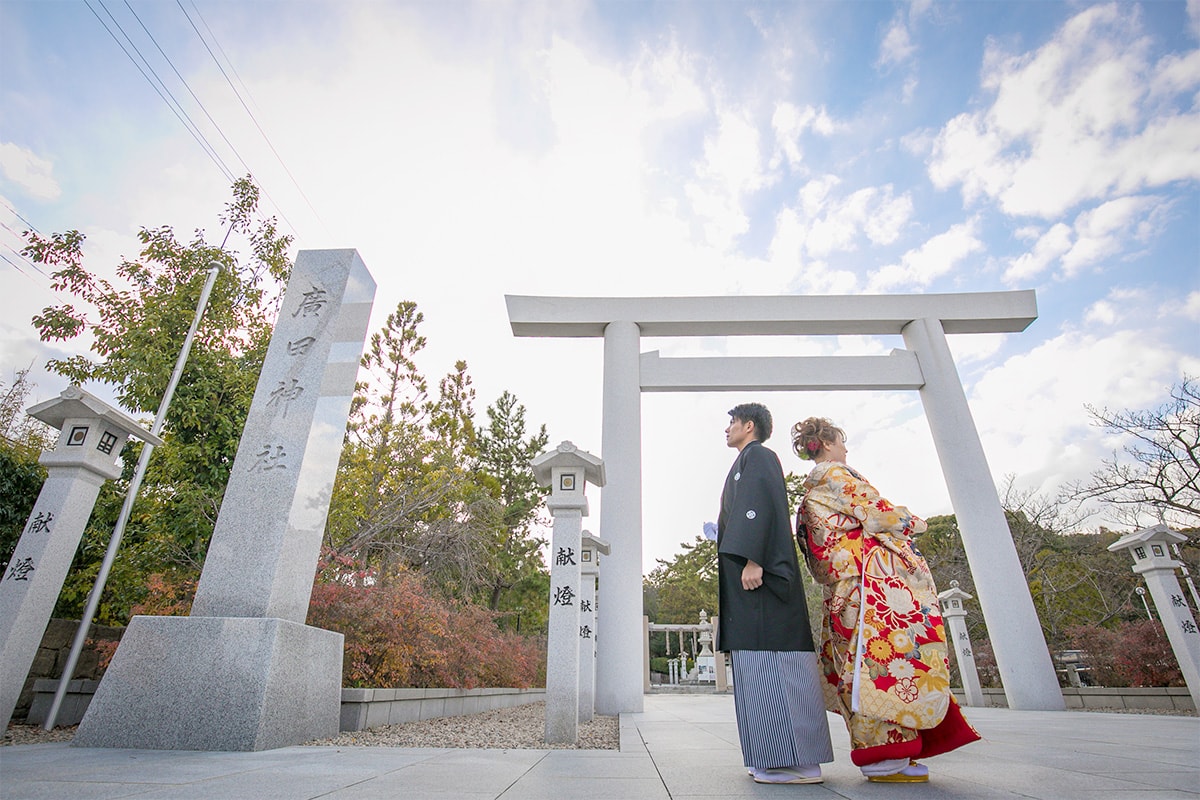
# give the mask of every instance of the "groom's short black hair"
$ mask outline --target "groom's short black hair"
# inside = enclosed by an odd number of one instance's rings
[[[768,409],[763,404],[751,402],[737,405],[728,412],[731,417],[742,422],[752,422],[754,426],[754,431],[758,441],[765,442],[770,436],[773,429],[772,418]]]

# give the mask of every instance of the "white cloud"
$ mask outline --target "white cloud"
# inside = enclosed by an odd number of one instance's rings
[[[673,38],[669,45],[661,51],[645,47],[631,74],[631,82],[642,107],[650,117],[660,119],[674,119],[702,112],[708,108],[705,94],[696,80],[695,67],[690,57]]]
[[[1144,188],[1200,178],[1200,118],[1189,99],[1200,87],[1200,75],[1191,56],[1150,63],[1150,40],[1145,36],[1137,8],[1113,4],[1092,6],[1065,23],[1051,40],[1032,53],[1009,54],[993,41],[985,58],[982,87],[995,95],[990,108],[958,115],[944,126],[935,142],[929,165],[929,176],[938,187],[960,186],[968,204],[985,197],[996,202],[1006,214],[1055,217],[1086,201],[1104,198],[1111,191],[1129,194]],[[1184,110],[1175,110],[1168,101],[1178,98]],[[1152,90],[1160,95],[1156,103],[1146,102]]]
[[[1086,268],[1125,251],[1129,242],[1149,242],[1162,228],[1170,204],[1155,196],[1118,197],[1078,214],[1071,226],[1061,222],[1055,224],[1043,234],[1036,235],[1036,243],[1031,250],[1009,261],[1003,280],[1010,285],[1017,285],[1041,274],[1056,263],[1061,265],[1061,277],[1068,278],[1076,276]]]
[[[1070,249],[1061,256],[1065,277],[1071,277],[1087,266],[1120,252],[1123,248],[1124,234],[1132,228],[1136,228],[1135,220],[1145,217],[1146,212],[1160,204],[1160,199],[1152,197],[1124,197],[1104,203],[1094,209],[1081,213],[1076,219],[1074,227],[1076,239]]]
[[[855,250],[864,237],[873,244],[884,245],[895,242],[912,217],[914,209],[911,196],[906,193],[897,197],[891,184],[875,187],[863,187],[841,198],[834,193],[843,182],[834,175],[823,175],[807,182],[799,190],[797,208],[786,209],[778,215],[776,238],[771,250],[791,247],[797,258],[823,259],[834,253]]]
[[[950,272],[962,261],[972,254],[984,249],[983,243],[978,237],[978,223],[975,219],[954,225],[945,232],[932,237],[919,247],[908,251],[902,257],[899,264],[888,265],[875,272],[868,281],[868,289],[873,292],[882,292],[897,288],[925,288],[935,279]]]
[[[730,111],[719,112],[716,131],[705,138],[702,160],[696,165],[696,178],[688,183],[686,191],[693,213],[701,218],[706,240],[709,244],[722,250],[729,249],[737,237],[749,228],[749,220],[742,206],[745,195],[769,184],[772,178],[764,171],[757,128],[741,114]]]
[[[1118,287],[1111,290],[1104,299],[1098,300],[1084,311],[1084,323],[1110,328],[1119,324],[1134,321],[1152,306],[1150,295],[1146,290],[1138,288]]]
[[[800,165],[803,159],[803,152],[800,145],[800,137],[810,130],[824,136],[832,135],[836,126],[823,107],[819,108],[809,105],[802,108],[784,100],[776,106],[771,122],[776,139],[776,147],[786,160],[789,167],[794,169]]]
[[[890,22],[881,42],[879,55],[876,63],[881,66],[901,64],[911,59],[917,48],[912,39],[911,26],[920,18],[928,13],[932,7],[932,0],[912,0],[907,9],[907,15],[904,8],[898,10]],[[910,88],[906,83],[906,91]]]
[[[1193,291],[1189,293],[1184,301],[1183,314],[1189,319],[1193,321],[1200,322],[1200,292]]]
[[[1070,227],[1062,223],[1057,223],[1037,239],[1033,249],[1012,260],[1003,275],[1003,279],[1007,285],[1018,285],[1040,274],[1070,249],[1072,241],[1072,232]]]
[[[882,40],[878,60],[881,65],[899,64],[909,59],[916,50],[902,15],[898,14],[891,22]]]
[[[1107,300],[1100,300],[1093,304],[1086,310],[1084,318],[1086,322],[1101,325],[1110,326],[1117,321],[1117,311],[1113,304]]]
[[[0,142],[0,169],[7,178],[25,190],[29,195],[38,200],[56,200],[60,195],[62,190],[53,176],[53,163],[37,155],[30,150],[10,142]]]
[[[1083,405],[1129,408],[1147,407],[1164,401],[1167,387],[1178,380],[1183,373],[1200,365],[1200,360],[1177,349],[1168,340],[1141,330],[1127,329],[1096,336],[1069,330],[987,372],[969,392],[972,412],[985,444],[994,477],[1012,473],[1022,476],[1024,482],[1053,495],[1064,482],[1086,475],[1112,450],[1092,426]]]

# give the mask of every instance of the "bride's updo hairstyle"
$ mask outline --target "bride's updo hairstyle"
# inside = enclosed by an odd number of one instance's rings
[[[831,444],[836,443],[839,436],[845,438],[844,430],[834,425],[828,418],[811,417],[793,425],[791,432],[793,450],[801,460],[812,460],[819,455],[826,443]]]

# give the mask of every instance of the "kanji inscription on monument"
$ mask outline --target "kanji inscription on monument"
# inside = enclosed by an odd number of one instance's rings
[[[337,734],[340,714],[342,635],[305,625],[313,578],[375,290],[374,281],[355,250],[318,250],[299,252],[261,372],[189,617],[134,617],[76,736],[76,744],[88,746],[216,750],[258,750],[289,745]]]

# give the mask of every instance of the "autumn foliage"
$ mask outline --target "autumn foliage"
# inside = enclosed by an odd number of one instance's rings
[[[1094,683],[1103,686],[1157,687],[1185,685],[1179,666],[1162,626],[1156,619],[1121,623],[1112,628],[1097,626],[1078,626],[1070,630],[1073,645],[1086,653],[1086,660],[1091,669],[1090,676]]]
[[[500,631],[496,624],[496,613],[478,605],[442,599],[422,575],[404,569],[382,581],[377,574],[348,559],[323,555],[313,588],[307,623],[344,634],[343,686],[354,687],[401,688],[435,688],[528,687],[545,685],[545,639]],[[146,599],[132,610],[137,614],[181,616],[189,613],[197,582],[166,573],[148,576]]]
[[[545,640],[498,630],[494,613],[481,606],[441,599],[421,574],[403,569],[384,578],[347,559],[324,557],[313,589],[308,618],[309,624],[344,634],[343,686],[357,687],[402,688],[543,687],[545,680]]]

